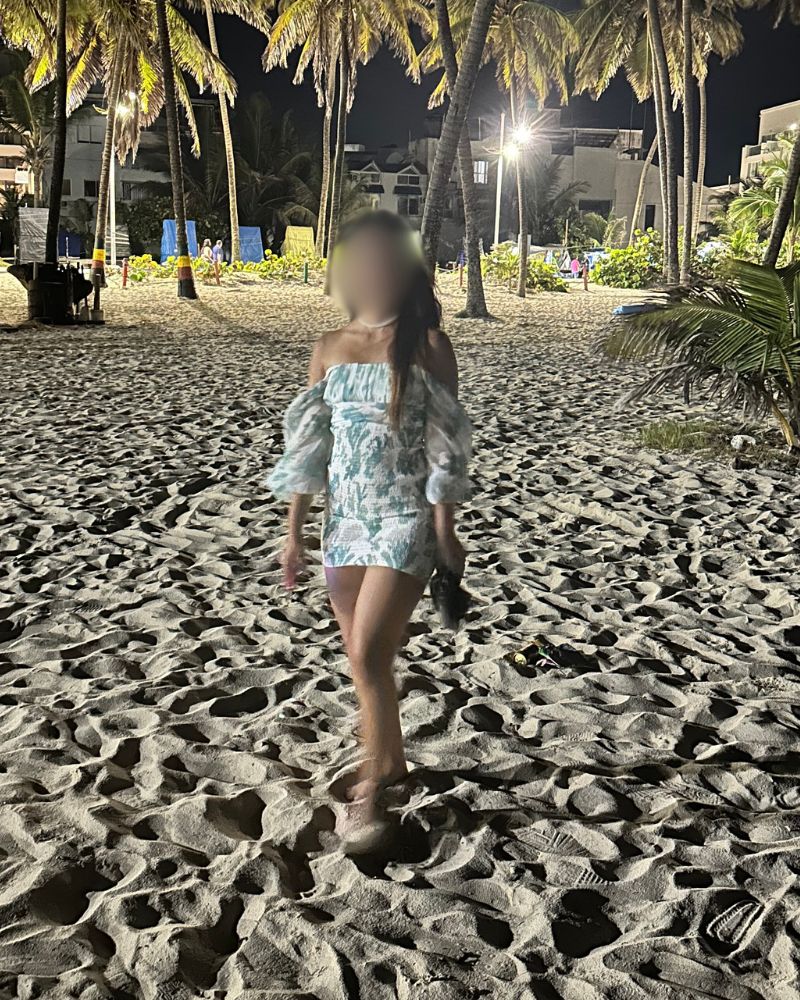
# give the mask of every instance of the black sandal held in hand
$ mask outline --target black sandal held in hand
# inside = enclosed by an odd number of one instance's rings
[[[456,632],[471,603],[471,595],[461,587],[461,576],[446,568],[437,566],[430,581],[430,593],[434,604],[439,614],[444,627]]]

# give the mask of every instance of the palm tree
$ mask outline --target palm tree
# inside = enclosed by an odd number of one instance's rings
[[[49,199],[49,209],[45,248],[45,258],[46,262],[58,265],[58,237],[66,153],[68,68],[67,57],[67,0],[57,0],[55,30],[55,82],[52,166]]]
[[[0,79],[0,126],[11,130],[18,134],[25,154],[25,160],[33,180],[33,203],[35,207],[41,206],[44,195],[44,172],[50,153],[53,104],[54,97],[52,85],[32,93],[23,80],[23,66],[21,61],[14,71]]]
[[[527,124],[525,110],[526,95],[531,93],[542,105],[554,87],[563,101],[567,100],[566,58],[577,37],[570,21],[561,13],[540,0],[497,0],[489,25],[482,63],[494,62],[499,86],[509,94],[512,126],[516,128]],[[525,202],[526,189],[524,157],[517,160],[517,198],[519,213],[519,259],[518,294],[523,297],[526,293],[528,230],[528,219]],[[462,43],[469,25],[473,4],[468,0],[451,0],[453,36]],[[423,53],[423,64],[431,66],[441,63],[441,46],[436,42]],[[446,83],[444,79],[431,97],[435,102],[443,91]]]
[[[480,236],[478,226],[478,198],[475,185],[473,157],[468,123],[464,124],[459,141],[458,158],[464,208],[467,269],[467,301],[461,316],[476,318],[488,318],[489,314],[486,305],[480,254]],[[457,56],[450,21],[447,0],[435,0],[437,23],[437,36],[446,73],[448,89],[452,91],[455,87],[458,75]]]
[[[542,245],[562,241],[567,219],[571,222],[579,219],[576,203],[578,196],[587,189],[588,184],[581,181],[563,183],[562,178],[564,159],[560,156],[555,157],[534,155],[530,168],[526,173],[525,188],[525,198],[528,214],[528,222],[534,242]],[[602,219],[604,232],[607,220]]]
[[[719,396],[721,404],[740,407],[754,416],[772,414],[791,450],[800,448],[800,262],[779,271],[767,266],[732,259],[726,266],[722,281],[689,290],[677,299],[656,310],[630,318],[612,332],[604,344],[606,352],[618,358],[660,357],[661,367],[626,396],[622,402],[638,400],[665,389],[681,388],[687,401],[693,389],[706,386]]]
[[[584,5],[576,21],[581,53],[576,65],[576,93],[587,91],[597,98],[606,88],[622,67],[639,101],[654,98],[665,232],[665,278],[677,279],[677,161],[671,111],[675,99],[685,94],[688,104],[691,87],[685,80],[684,24],[675,7],[660,0],[583,0]],[[697,0],[691,11],[691,40],[693,76],[704,83],[710,54],[715,53],[724,61],[739,52],[742,42],[741,28],[735,17],[736,0]],[[698,161],[705,162],[705,138],[702,134]],[[701,106],[701,131],[705,131],[705,102]],[[638,210],[630,224],[633,232],[638,222]],[[693,144],[694,138],[691,129],[684,138]]]
[[[176,222],[178,295],[183,298],[196,299],[197,295],[189,253],[185,211],[185,201],[177,109],[177,101],[167,9],[167,0],[155,0],[157,26],[163,76],[164,98],[174,209]]]
[[[476,0],[473,8],[465,41],[461,51],[457,77],[450,94],[450,103],[437,147],[426,196],[422,224],[422,238],[425,255],[431,271],[435,272],[447,188],[469,111],[476,80],[497,0]]]
[[[643,163],[638,186],[636,199],[629,226],[628,246],[632,246],[634,241],[636,231],[639,227],[639,220],[641,212],[649,169],[654,159],[658,146],[658,137],[654,136],[647,154]]]
[[[771,242],[776,232],[776,220],[780,211],[786,213],[779,224],[782,234],[772,259],[772,245],[768,244],[764,262],[769,266],[776,266],[779,254],[784,245],[788,243],[788,261],[794,261],[796,245],[800,239],[800,187],[796,182],[792,185],[793,172],[797,170],[797,142],[789,132],[778,138],[779,148],[760,164],[758,180],[750,182],[744,191],[730,203],[727,213],[728,218],[733,224],[759,232],[760,236],[768,232]],[[791,200],[786,196],[786,191],[794,191]]]
[[[358,64],[369,62],[385,40],[404,63],[411,78],[419,82],[419,60],[409,31],[409,22],[414,22],[426,29],[431,23],[425,0],[280,0],[279,13],[273,25],[263,60],[265,69],[287,65],[289,55],[298,47],[300,54],[294,82],[301,83],[307,68],[311,64],[318,101],[325,110],[324,118],[321,211],[318,219],[317,246],[322,255],[329,254],[335,241],[344,171],[344,151],[347,117],[354,99]],[[330,134],[335,98],[338,102],[336,151],[332,163],[330,156]]]

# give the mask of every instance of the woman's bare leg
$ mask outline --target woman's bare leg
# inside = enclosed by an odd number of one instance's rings
[[[372,791],[379,785],[402,777],[407,771],[399,714],[398,698],[392,668],[394,657],[404,638],[409,620],[426,586],[422,580],[390,568],[373,566],[367,568],[357,596],[348,645],[348,652],[361,714],[360,728],[367,755],[359,786],[367,783]]]
[[[345,566],[343,567],[325,567],[325,574],[332,606],[341,631],[344,645],[348,649],[357,599],[365,576],[366,567],[360,566]]]

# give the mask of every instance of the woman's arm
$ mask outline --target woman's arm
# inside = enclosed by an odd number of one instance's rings
[[[455,517],[456,503],[435,503],[433,507],[433,519],[440,559],[449,568],[461,575],[464,569],[465,553],[455,531]],[[428,341],[428,368],[431,374],[448,388],[457,399],[458,393],[458,369],[455,354],[450,340],[446,334],[438,330],[429,332]]]
[[[289,589],[293,588],[298,576],[305,564],[303,529],[313,498],[311,494],[298,494],[293,495],[289,503],[287,540],[285,544],[281,561],[284,572],[284,585]],[[312,386],[323,379],[325,375],[324,353],[326,337],[322,337],[315,345],[309,365],[308,386]]]

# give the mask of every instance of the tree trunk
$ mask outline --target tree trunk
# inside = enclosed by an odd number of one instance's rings
[[[661,125],[663,132],[663,144],[665,155],[664,174],[667,198],[668,216],[665,227],[665,266],[667,282],[673,284],[677,282],[679,275],[678,248],[678,217],[676,157],[674,128],[671,115],[671,86],[665,46],[657,0],[647,0],[647,8],[649,27],[661,105]]]
[[[705,176],[707,145],[707,108],[706,75],[704,74],[698,81],[699,97],[699,129],[698,144],[697,185],[699,194],[696,199],[693,222],[693,241],[696,241],[701,219],[703,197],[705,189]]]
[[[663,117],[663,106],[661,98],[661,92],[655,67],[652,67],[654,108],[656,127],[656,138],[659,162],[659,175],[662,211],[662,241],[664,250],[666,246],[667,230],[669,223],[669,189],[666,177],[666,156],[664,140]],[[662,252],[662,279],[667,283],[667,259],[666,252]]]
[[[339,63],[339,98],[337,122],[337,142],[332,170],[330,216],[327,238],[327,250],[326,255],[329,259],[334,248],[338,231],[344,168],[347,116],[350,88],[350,65],[349,38],[346,24],[343,17]]]
[[[516,167],[519,234],[518,232],[518,265],[517,296],[526,298],[527,286],[528,254],[528,222],[527,195],[525,183],[523,150],[519,149],[515,163]],[[510,95],[512,128],[516,129],[520,125],[519,116],[519,96],[515,93],[516,81],[512,80],[509,90]]]
[[[799,129],[793,145],[789,161],[786,177],[774,218],[767,248],[764,257],[764,265],[772,268],[776,267],[779,255],[792,217],[800,173],[800,131]]]
[[[100,309],[100,289],[105,286],[106,236],[109,200],[109,188],[112,158],[116,153],[116,119],[121,87],[122,68],[121,63],[121,53],[118,48],[113,60],[107,96],[107,113],[96,209],[95,236],[92,260],[92,281],[94,288],[94,310]]]
[[[680,274],[681,285],[689,285],[691,278],[692,256],[694,245],[693,235],[694,225],[694,163],[692,147],[695,127],[693,95],[694,76],[693,67],[692,0],[682,0],[683,66],[683,150],[684,228],[682,244],[683,249]]]
[[[649,169],[652,164],[658,145],[658,134],[653,139],[647,155],[643,163],[642,171],[640,176],[636,199],[632,215],[630,226],[628,244],[629,247],[633,244],[636,230],[639,228],[638,225],[646,189],[646,182]]]
[[[336,87],[336,79],[337,61],[332,59],[327,69],[323,129],[322,172],[316,243],[316,252],[318,257],[326,257],[328,210],[330,199],[331,173],[331,133]]]
[[[155,0],[155,4],[159,46],[162,66],[166,123],[174,210],[176,225],[178,289],[178,297],[193,299],[197,298],[187,236],[185,200],[176,92],[167,14],[167,0]]]
[[[49,200],[48,222],[46,231],[45,254],[46,263],[58,264],[58,239],[66,150],[68,69],[66,36],[67,28],[67,0],[58,0],[55,44],[56,52],[54,108],[52,171]]]
[[[422,223],[422,238],[426,259],[431,270],[435,272],[445,199],[462,132],[466,122],[496,0],[476,0],[455,86],[451,91],[449,108],[444,123],[428,185]]]
[[[481,267],[480,250],[480,235],[478,225],[478,201],[474,177],[474,168],[468,123],[464,124],[459,141],[458,157],[464,207],[467,262],[467,301],[461,316],[476,318],[488,318]],[[452,92],[456,85],[458,73],[457,59],[446,0],[436,0],[436,12],[448,88]]]
[[[241,261],[241,253],[238,210],[238,200],[236,180],[236,170],[227,99],[226,95],[220,91],[219,96],[220,117],[226,157],[231,235],[231,262]],[[219,51],[215,27],[214,16],[211,0],[204,0],[210,45],[213,55],[219,58]]]

